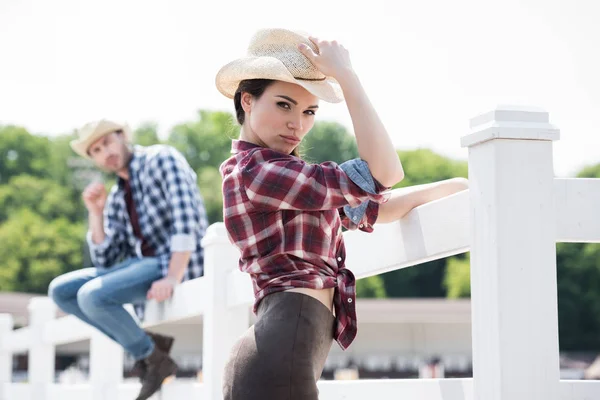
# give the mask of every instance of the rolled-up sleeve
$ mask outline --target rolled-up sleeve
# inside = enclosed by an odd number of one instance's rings
[[[245,193],[251,203],[255,208],[263,210],[291,210],[314,211],[336,209],[348,205],[358,208],[363,201],[370,200],[376,202],[382,202],[386,201],[383,195],[366,191],[354,182],[338,164],[331,162],[316,164],[310,164],[291,156],[286,156],[268,149],[262,149],[251,153],[242,169],[242,182]]]
[[[358,229],[367,232],[372,232],[374,224],[378,217],[380,203],[369,200],[367,200],[354,207],[347,205],[339,209],[340,216],[344,227],[350,230],[354,230]],[[340,167],[356,185],[368,193],[373,194],[379,194],[390,189],[385,187],[373,178],[367,163],[361,159],[354,159],[341,164]]]

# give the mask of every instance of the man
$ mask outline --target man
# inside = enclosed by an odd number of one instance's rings
[[[117,174],[117,182],[108,195],[103,183],[91,183],[84,191],[82,197],[89,214],[89,230],[87,238],[94,267],[71,272],[55,278],[49,286],[49,294],[60,308],[93,326],[124,347],[135,359],[142,372],[142,387],[137,400],[147,399],[160,388],[163,380],[176,372],[176,364],[168,355],[173,339],[145,332],[122,306],[127,303],[136,303],[136,311],[141,318],[144,300],[153,299],[160,302],[170,298],[177,283],[203,275],[203,251],[200,243],[207,227],[207,221],[202,200],[197,188],[195,174],[181,154],[171,147],[163,145],[144,147],[130,145],[131,133],[127,126],[108,120],[101,120],[87,124],[78,131],[78,138],[70,143],[72,148],[79,155],[92,160],[100,169]]]

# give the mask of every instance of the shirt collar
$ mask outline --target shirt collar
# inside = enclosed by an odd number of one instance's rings
[[[262,147],[246,141],[240,140],[232,140],[232,144],[231,151],[232,154],[236,154],[241,152],[250,150],[255,148],[259,148]]]
[[[135,172],[139,170],[141,160],[143,153],[144,147],[135,145],[132,149],[132,154],[128,164],[129,176],[129,183],[131,187],[131,179],[135,176]],[[117,182],[120,188],[123,189],[126,183],[124,179],[118,176],[117,177]]]

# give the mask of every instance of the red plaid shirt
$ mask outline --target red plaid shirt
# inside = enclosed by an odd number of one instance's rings
[[[254,313],[263,298],[269,294],[296,288],[326,289],[335,288],[334,302],[336,318],[335,340],[345,350],[355,338],[357,331],[355,304],[356,287],[354,275],[345,266],[345,250],[342,232],[342,225],[350,229],[360,229],[370,233],[378,215],[379,204],[386,201],[386,195],[368,193],[355,184],[336,163],[309,164],[296,157],[284,154],[246,142],[234,140],[232,144],[232,156],[220,166],[223,178],[224,220],[230,239],[241,251],[239,266],[242,271],[251,274],[255,296]],[[371,200],[362,221],[348,221],[341,207],[348,205],[355,207],[366,200]],[[376,182],[378,192],[386,189]]]

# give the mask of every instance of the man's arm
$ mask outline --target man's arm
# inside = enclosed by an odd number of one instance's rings
[[[160,301],[164,301],[172,295],[173,289],[183,278],[191,257],[192,252],[196,250],[197,244],[196,232],[200,219],[200,209],[202,205],[197,202],[195,175],[183,157],[171,149],[165,149],[164,153],[158,154],[156,158],[156,164],[153,168],[157,182],[161,185],[170,205],[172,222],[172,226],[170,230],[171,238],[171,255],[168,272],[166,277],[153,283],[147,297]]]
[[[96,267],[109,267],[116,263],[124,251],[125,237],[122,228],[118,222],[116,210],[114,206],[114,190],[108,197],[103,183],[92,183],[86,187],[82,195],[83,200],[88,212],[89,231],[87,235],[87,240],[90,253],[93,262]]]

